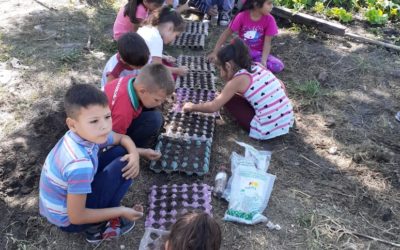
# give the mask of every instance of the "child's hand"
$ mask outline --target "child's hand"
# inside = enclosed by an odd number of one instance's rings
[[[216,63],[215,62],[217,58],[217,56],[215,52],[210,53],[207,57],[207,60],[212,63]]]
[[[193,108],[194,104],[190,102],[188,102],[184,104],[182,108],[182,111],[185,112],[192,112],[193,110]]]
[[[136,177],[139,173],[140,168],[139,163],[139,154],[136,152],[134,153],[127,154],[121,158],[121,161],[127,161],[127,162],[126,166],[122,169],[123,174],[121,175],[126,179],[132,179]]]
[[[158,160],[162,155],[161,153],[152,149],[148,148],[149,149],[144,149],[142,153],[141,152],[141,156],[142,156],[150,160]]]
[[[169,63],[175,63],[176,62],[176,58],[172,57],[173,56],[168,56],[164,55],[163,58],[165,60]]]
[[[124,207],[120,207],[123,209],[122,214],[121,216],[131,221],[134,221],[140,219],[142,216],[143,218],[143,207],[140,205],[136,205],[132,208]]]
[[[215,4],[212,8],[211,6],[207,12],[208,15],[213,16],[217,16],[218,14],[218,8]]]
[[[188,67],[184,66],[181,66],[177,68],[176,73],[178,75],[182,76],[187,74],[188,72]]]

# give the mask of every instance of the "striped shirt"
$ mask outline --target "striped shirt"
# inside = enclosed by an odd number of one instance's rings
[[[291,103],[285,92],[283,83],[273,75],[270,71],[260,64],[257,63],[252,66],[253,74],[244,69],[238,71],[234,76],[245,75],[249,75],[251,79],[251,82],[247,89],[243,94],[243,96],[251,105],[255,111],[255,115],[250,124],[251,127],[249,136],[253,138],[262,140],[269,139],[288,133],[294,122],[293,108]]]
[[[87,194],[92,192],[91,185],[98,166],[98,153],[100,148],[113,144],[113,132],[110,133],[106,143],[100,145],[84,140],[72,131],[68,131],[58,142],[49,153],[46,159],[41,173],[39,189],[39,206],[40,214],[47,218],[49,222],[58,226],[65,227],[71,224],[68,217],[67,210],[67,194]]]

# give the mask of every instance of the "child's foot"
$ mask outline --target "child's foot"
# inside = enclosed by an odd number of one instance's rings
[[[102,235],[103,233],[106,228],[107,223],[105,222],[101,223],[99,223],[92,226],[86,230],[86,241],[93,244],[101,242],[103,239]]]
[[[130,221],[120,217],[121,218],[116,218],[109,221],[106,228],[102,234],[102,236],[103,240],[112,239],[112,238],[116,238],[129,232],[133,229],[135,225],[135,221]]]
[[[227,26],[229,24],[231,20],[230,16],[230,12],[221,11],[219,14],[218,23],[221,26]]]

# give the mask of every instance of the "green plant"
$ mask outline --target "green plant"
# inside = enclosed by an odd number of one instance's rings
[[[296,88],[298,92],[306,98],[309,99],[313,99],[318,98],[321,93],[321,88],[320,83],[316,80],[311,80],[301,84],[297,85]]]
[[[323,13],[325,8],[323,2],[318,2],[320,1],[316,2],[313,8],[313,11],[317,13],[321,14]]]
[[[335,7],[330,9],[325,13],[329,16],[337,19],[341,22],[347,23],[352,21],[353,19],[353,17],[351,13],[347,12],[344,8],[339,8]]]
[[[388,15],[383,13],[384,12],[380,9],[376,9],[375,7],[371,7],[373,8],[369,8],[365,13],[365,16],[370,24],[382,25],[388,22]]]

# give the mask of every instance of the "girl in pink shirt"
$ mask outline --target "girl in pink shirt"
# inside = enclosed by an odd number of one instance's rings
[[[113,27],[113,34],[114,40],[118,40],[121,35],[128,32],[136,32],[139,27],[140,22],[147,18],[150,12],[162,6],[165,0],[128,0],[128,3],[119,10],[118,14]]]
[[[284,67],[282,61],[270,54],[272,37],[278,34],[278,28],[274,18],[270,13],[273,7],[273,0],[247,0],[239,14],[237,14],[229,26],[223,33],[218,40],[213,51],[209,56],[210,60],[214,61],[218,50],[233,33],[238,33],[239,37],[246,43],[250,50],[253,61],[259,62],[270,70],[275,73],[282,71]]]

